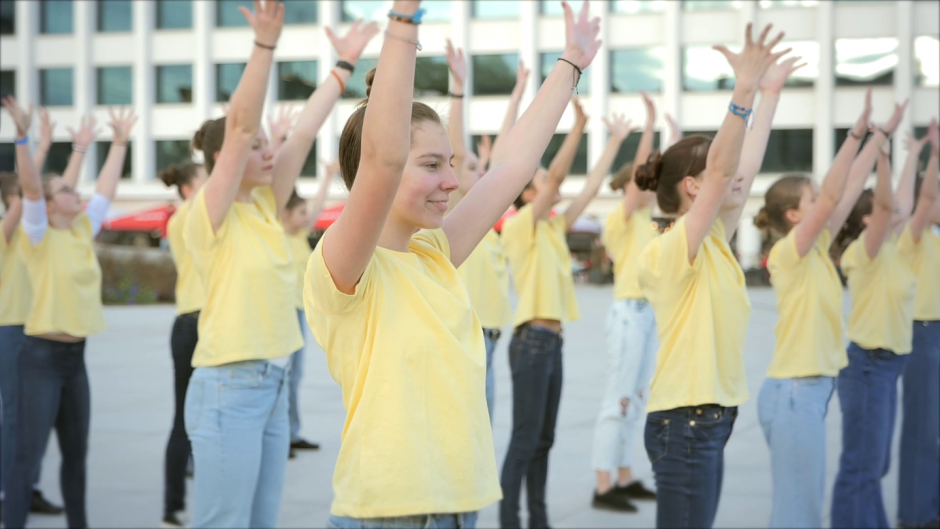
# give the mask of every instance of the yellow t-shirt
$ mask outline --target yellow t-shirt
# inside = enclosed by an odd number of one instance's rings
[[[296,309],[304,310],[303,288],[303,284],[311,249],[308,240],[309,230],[302,230],[296,234],[292,235],[287,234],[286,236],[295,272],[296,283],[293,289],[293,297]]]
[[[198,273],[206,288],[206,301],[200,314],[198,328],[199,338],[192,362],[193,367],[216,366],[240,361],[273,359],[286,356],[301,348],[303,344],[294,303],[295,273],[284,233],[278,218],[275,199],[270,185],[254,189],[251,203],[234,202],[218,231],[214,234],[206,206],[204,188],[196,195],[184,229],[184,239]]]
[[[499,235],[492,229],[477,246],[460,267],[458,271],[465,284],[473,307],[476,311],[483,327],[487,329],[499,329],[511,323],[512,316],[509,293],[509,279],[507,258],[503,250]]]
[[[534,319],[550,319],[564,322],[577,320],[580,316],[574,290],[570,253],[566,239],[567,226],[563,214],[549,220],[534,221],[532,205],[526,205],[514,216],[506,220],[502,229],[502,240],[513,275],[518,301],[514,322],[515,327]]]
[[[915,244],[908,225],[904,230],[899,242],[900,251],[913,254],[912,265],[916,279],[913,319],[919,321],[940,321],[940,236],[930,226],[923,230],[920,244]]]
[[[167,237],[170,249],[177,271],[177,278],[175,292],[177,314],[185,314],[201,310],[205,302],[206,295],[205,288],[201,279],[195,269],[192,257],[186,249],[183,232],[187,217],[191,211],[192,201],[184,201],[169,220],[167,227]]]
[[[101,288],[102,273],[94,248],[92,225],[88,215],[83,212],[75,220],[70,229],[57,229],[49,225],[40,242],[34,246],[24,232],[18,239],[18,246],[27,270],[33,301],[25,326],[25,334],[34,336],[52,333],[62,333],[77,337],[85,337],[101,332],[106,328],[101,299]]]
[[[657,369],[652,381],[647,411],[651,412],[705,404],[716,404],[727,407],[738,406],[749,398],[743,361],[744,346],[751,307],[748,297],[743,273],[726,240],[724,225],[718,218],[696,254],[695,263],[689,264],[685,216],[678,220],[670,231],[650,242],[641,254],[639,266],[639,281],[643,293],[653,306],[661,345],[657,355]]]
[[[472,308],[465,286],[451,262],[449,244],[443,230],[420,231],[412,238],[408,252],[398,252],[378,247],[351,296],[337,290],[322,257],[323,242],[313,251],[305,280],[306,317],[317,340],[326,353],[331,376],[341,387],[347,416],[333,479],[334,497],[332,515],[365,518],[477,511],[501,499],[493,442],[485,398],[485,348],[481,324]]]
[[[0,326],[24,325],[30,309],[32,297],[26,268],[23,263],[21,251],[17,243],[17,239],[27,237],[19,225],[14,231],[10,240],[0,234]]]
[[[899,355],[909,354],[912,349],[915,278],[912,266],[913,256],[908,252],[899,251],[896,236],[892,235],[883,243],[877,256],[872,260],[864,248],[865,231],[847,247],[841,261],[841,266],[848,279],[848,286],[852,301],[848,322],[848,339],[866,349],[885,349]]]
[[[771,250],[767,265],[776,296],[779,318],[775,328],[776,342],[773,358],[767,373],[767,377],[781,379],[817,376],[835,377],[848,362],[844,340],[842,284],[828,251],[832,241],[832,234],[825,228],[818,238],[814,247],[801,259],[798,253],[795,240],[796,230],[791,230],[787,236],[776,243]]]
[[[626,219],[622,202],[607,217],[604,229],[603,242],[607,251],[613,260],[614,266],[614,300],[637,299],[643,298],[638,279],[638,264],[640,255],[645,246],[657,236],[658,232],[653,223],[649,208],[639,208],[632,213],[630,219]]]

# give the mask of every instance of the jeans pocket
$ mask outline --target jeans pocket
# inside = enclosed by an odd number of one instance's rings
[[[264,380],[265,374],[262,370],[255,366],[248,366],[234,365],[229,367],[219,369],[220,388],[225,389],[251,389],[259,387]]]
[[[644,442],[647,453],[651,463],[655,463],[667,455],[669,436],[669,427],[670,419],[657,417],[651,414],[647,416],[647,420],[644,432]]]

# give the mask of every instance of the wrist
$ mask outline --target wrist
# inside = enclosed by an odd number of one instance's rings
[[[355,67],[359,59],[359,55],[344,54],[342,55],[338,55],[338,61],[337,65],[339,66],[339,63],[346,63],[350,66]]]
[[[570,48],[565,50],[561,56],[561,58],[571,62],[575,64],[580,68],[582,63],[582,55],[580,51],[574,48]]]

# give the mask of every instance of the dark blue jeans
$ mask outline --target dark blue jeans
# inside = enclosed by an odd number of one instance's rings
[[[709,528],[713,525],[719,502],[723,476],[723,451],[732,431],[737,415],[737,408],[708,404],[692,407],[686,407],[648,413],[645,431],[645,446],[655,475],[657,498],[657,528]]]
[[[184,409],[186,394],[190,379],[193,372],[192,358],[198,339],[198,313],[177,316],[172,329],[170,341],[174,370],[175,413],[172,428],[166,449],[165,466],[164,512],[169,513],[185,509],[186,469],[191,456],[190,442],[185,430]]]
[[[509,357],[513,388],[513,424],[511,438],[502,470],[501,481],[503,496],[499,509],[501,528],[521,528],[519,511],[522,482],[525,478],[530,528],[548,528],[548,521],[545,494],[548,470],[548,455],[553,443],[562,386],[562,336],[544,328],[525,324],[516,328],[509,347]]]
[[[4,491],[8,477],[12,467],[16,451],[16,427],[18,415],[18,401],[17,397],[18,389],[17,360],[25,337],[23,325],[16,326],[0,326],[0,402],[2,406],[0,410],[0,491]],[[31,481],[38,490],[41,467],[37,465],[35,473]],[[47,442],[43,442],[41,449],[44,454]]]
[[[896,415],[898,378],[908,358],[883,349],[868,350],[850,342],[848,349],[849,364],[839,372],[837,387],[842,414],[842,453],[833,492],[831,522],[833,528],[885,528],[889,527],[882,497],[881,480],[888,471],[890,463],[890,449]]]
[[[913,348],[903,372],[902,421],[900,437],[900,461],[898,522],[908,527],[923,526],[940,518],[940,450],[937,443],[940,438],[940,321],[914,321]]]
[[[64,343],[26,336],[18,360],[19,391],[17,437],[17,452],[7,486],[4,517],[5,526],[13,528],[25,526],[31,502],[32,478],[44,454],[45,441],[55,427],[62,457],[60,481],[69,528],[87,527],[85,498],[86,484],[86,461],[90,420],[90,393],[84,358],[85,342]]]

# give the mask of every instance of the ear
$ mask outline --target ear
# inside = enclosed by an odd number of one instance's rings
[[[525,202],[528,203],[532,202],[537,196],[537,191],[534,186],[530,186],[523,191],[522,196]]]
[[[691,198],[689,199],[693,199],[698,195],[700,188],[700,183],[695,177],[687,176],[683,178],[681,186],[683,192]]]
[[[795,209],[788,209],[785,213],[785,217],[788,222],[792,227],[802,220],[799,215],[799,211]]]
[[[861,220],[862,220],[862,224],[867,228],[869,225],[871,215],[864,215]]]

